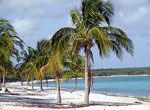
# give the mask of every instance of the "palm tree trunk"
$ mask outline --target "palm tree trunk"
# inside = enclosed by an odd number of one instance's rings
[[[40,80],[40,90],[43,91],[42,82],[42,77]]]
[[[75,87],[71,90],[71,94],[77,87],[77,76],[75,76]]]
[[[48,90],[48,79],[46,79],[47,88]]]
[[[88,51],[89,50],[85,49],[85,94],[84,103],[88,105],[89,105],[89,85],[88,72],[88,59],[89,61],[88,56]]]
[[[90,94],[91,89],[90,80],[89,82],[89,89],[88,94]]]
[[[33,80],[32,81],[32,91],[34,91],[34,87]]]
[[[5,79],[6,73],[4,71],[3,76],[3,87],[5,87]]]
[[[24,86],[24,82],[23,81],[25,80],[21,79],[21,85],[23,89],[24,90],[25,90]]]
[[[1,83],[1,74],[0,77],[0,92],[2,90]]]
[[[57,74],[56,78],[57,82],[57,102],[58,104],[61,103],[61,99],[60,88],[60,83],[59,79],[60,77],[58,73]]]

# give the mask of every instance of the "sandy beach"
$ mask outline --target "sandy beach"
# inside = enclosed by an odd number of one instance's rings
[[[31,90],[31,87],[25,85],[23,86],[22,87],[20,82],[16,82],[14,83],[7,83],[7,85],[6,85],[10,92],[11,93],[4,93],[2,90],[0,93],[0,110],[41,110],[62,109],[67,110],[65,109],[74,110],[78,109],[81,110],[150,110],[150,99],[140,100],[137,98],[127,97],[115,96],[111,96],[102,94],[92,93],[90,95],[90,106],[85,106],[83,103],[84,96],[84,92],[82,91],[76,91],[72,93],[69,91],[61,89],[62,104],[56,104],[56,100],[57,94],[56,89],[51,87],[46,88],[45,86],[44,91],[39,91],[39,87],[36,87],[34,91]]]

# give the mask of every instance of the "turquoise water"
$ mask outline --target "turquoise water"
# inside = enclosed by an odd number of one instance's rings
[[[129,76],[125,77],[108,77],[94,78],[94,84],[93,82],[92,92],[101,93],[111,94],[118,95],[126,96],[141,97],[149,97],[150,99],[150,76]],[[67,82],[63,82],[65,83],[61,84],[61,88],[69,89],[70,90],[75,86],[75,82],[74,79],[71,80]],[[84,80],[82,79],[78,79],[78,83],[76,91],[77,90],[84,90]],[[48,83],[49,87],[55,87],[57,86],[53,83],[55,82],[50,82]],[[46,83],[42,83],[44,84],[42,85],[46,87]],[[34,85],[38,86],[40,85],[36,84]]]

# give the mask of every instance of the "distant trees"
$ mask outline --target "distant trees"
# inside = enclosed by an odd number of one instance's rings
[[[150,67],[139,67],[137,68],[125,68],[111,69],[98,69],[92,70],[95,75],[98,76],[103,76],[118,75],[144,75],[145,74],[150,75]]]

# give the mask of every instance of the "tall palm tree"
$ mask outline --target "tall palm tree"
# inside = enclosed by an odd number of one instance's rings
[[[61,99],[60,86],[60,81],[61,75],[63,71],[63,63],[62,62],[63,54],[61,53],[57,50],[56,51],[55,49],[54,54],[51,55],[48,62],[49,67],[49,71],[52,77],[54,77],[56,79],[57,89],[57,103],[61,103]]]
[[[0,18],[0,40],[1,38],[0,45],[0,51],[2,52],[1,55],[1,56],[5,56],[4,58],[0,57],[3,59],[0,59],[1,60],[2,63],[1,63],[1,67],[2,67],[4,71],[3,72],[3,85],[5,88],[5,81],[6,73],[7,73],[9,69],[8,69],[7,65],[4,64],[9,64],[9,68],[11,66],[12,69],[13,67],[12,62],[10,60],[11,57],[18,57],[19,55],[18,51],[15,47],[16,45],[20,47],[22,50],[23,48],[23,42],[17,35],[17,34],[14,29],[12,25],[6,20]],[[2,61],[6,61],[4,62],[2,62]],[[14,72],[13,70],[12,72]]]
[[[35,59],[37,69],[36,74],[38,80],[40,80],[40,88],[42,92],[43,90],[42,83],[42,79],[43,81],[45,74],[46,76],[47,70],[47,66],[44,66],[48,63],[48,59],[50,52],[51,54],[51,51],[50,46],[51,48],[50,43],[48,40],[41,40],[41,41],[37,43],[37,47],[36,52],[37,52],[37,56],[36,61]]]
[[[4,68],[4,64],[7,64],[5,63],[9,62],[9,60],[8,53],[10,56],[10,51],[7,50],[9,49],[5,47],[6,45],[12,43],[12,42],[7,41],[7,40],[0,37],[0,70],[2,71],[0,71],[2,74],[0,75],[3,75],[3,80],[4,78],[4,75],[3,74],[5,73]],[[4,80],[3,81],[3,86],[5,86]],[[9,46],[12,47],[12,45]]]
[[[48,47],[47,45],[45,49],[48,51],[48,54],[46,55],[48,59],[48,62],[45,66],[41,67],[40,71],[44,71],[48,69],[48,70],[51,75],[51,77],[55,78],[57,86],[57,103],[61,103],[61,99],[60,86],[60,79],[62,75],[63,71],[63,65],[67,55],[64,53],[67,53],[70,49],[71,46],[66,43],[62,44],[64,43],[57,42],[61,45],[57,45],[56,42],[55,44],[51,38],[48,43]],[[57,35],[57,31],[54,35],[55,36]]]
[[[114,13],[113,12],[113,8],[110,2],[111,1],[93,0],[82,0],[80,8],[76,10],[72,10],[70,15],[71,15],[73,26],[74,24],[75,28],[70,27],[62,28],[58,31],[57,32],[52,38],[53,43],[59,44],[60,39],[63,46],[66,42],[68,45],[71,41],[73,46],[73,51],[79,50],[78,51],[83,49],[85,54],[85,94],[84,103],[88,105],[89,103],[90,86],[89,73],[90,61],[92,53],[91,48],[97,45],[99,52],[100,57],[107,57],[107,59],[110,55],[111,51],[115,52],[115,53],[119,59],[122,59],[123,52],[122,48],[123,48],[129,53],[133,56],[133,44],[132,42],[122,30],[116,27],[110,26],[110,21],[111,17]],[[106,26],[103,25],[105,24]]]
[[[28,59],[29,60],[26,64],[25,69],[27,69],[26,73],[27,77],[27,81],[30,82],[31,80],[32,84],[32,90],[34,90],[34,86],[33,81],[35,76],[36,68],[34,65],[35,65],[34,62],[36,58],[37,54],[37,53],[32,47],[28,47],[28,54],[29,52]]]

